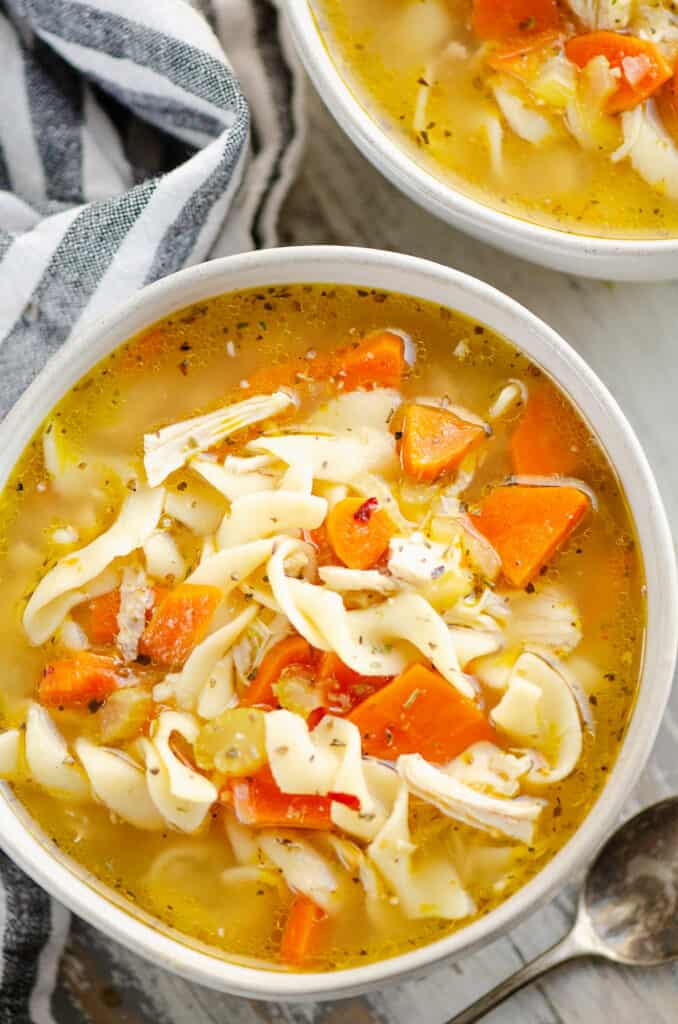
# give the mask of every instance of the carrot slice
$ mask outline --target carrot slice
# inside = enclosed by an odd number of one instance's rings
[[[326,520],[327,536],[336,555],[343,564],[354,569],[366,569],[374,565],[387,549],[390,539],[395,532],[395,527],[385,510],[379,508],[377,498],[362,499],[349,497],[337,503],[330,511]]]
[[[473,31],[480,39],[497,39],[527,37],[558,27],[561,21],[560,11],[556,0],[474,0],[472,22]]]
[[[82,651],[70,657],[51,662],[45,666],[38,690],[38,699],[45,705],[70,707],[103,701],[118,687],[119,679],[117,675],[115,663],[112,659],[88,652]]]
[[[229,780],[220,795],[220,801],[232,805],[235,815],[242,824],[260,827],[303,828],[313,830],[327,830],[333,827],[330,814],[332,801],[329,796],[286,794],[282,793],[275,781],[269,766],[265,766],[257,774],[250,777]]]
[[[293,665],[309,666],[313,661],[313,649],[304,638],[298,635],[294,635],[285,638],[278,643],[267,653],[256,671],[256,676],[239,702],[243,706],[266,705],[278,708],[279,703],[273,689],[285,669]]]
[[[351,391],[358,388],[383,387],[395,387],[399,385],[405,369],[404,343],[401,337],[389,331],[373,333],[354,346],[339,350],[336,354],[333,362],[332,373],[341,383],[344,391]]]
[[[87,609],[89,616],[88,626],[86,630],[88,637],[93,644],[102,645],[113,645],[118,632],[118,615],[120,608],[120,592],[116,589],[95,598],[88,602]]]
[[[483,427],[462,420],[451,411],[429,406],[413,404],[406,408],[403,421],[401,451],[401,458],[404,471],[415,479],[429,482],[457,467],[467,453],[479,444],[486,437]]]
[[[326,916],[325,912],[305,894],[297,894],[294,899],[289,912],[282,937],[279,955],[281,962],[297,965],[303,963],[313,952],[317,943],[319,927]]]
[[[221,592],[218,587],[184,583],[169,591],[156,607],[141,639],[139,647],[140,653],[163,665],[180,665],[184,663],[193,648],[204,638],[213,615],[222,598]]]
[[[420,664],[413,664],[389,684],[357,706],[348,717],[359,728],[362,738],[363,754],[393,761],[402,754],[419,753],[427,760],[438,763],[445,763],[478,741],[496,739],[494,730],[479,708],[471,701],[464,697],[442,676]]]
[[[335,553],[329,541],[327,534],[326,524],[324,522],[320,527],[309,531],[304,531],[304,539],[315,547],[317,566],[333,565],[337,564]]]
[[[389,682],[392,677],[379,677],[363,676],[348,666],[332,651],[322,653],[318,663],[317,678],[325,684],[327,708],[334,714],[344,715]]]
[[[333,356],[316,355],[309,359],[301,358],[277,365],[261,368],[251,375],[242,391],[246,394],[256,394],[269,393],[281,387],[299,388],[309,383],[336,378],[344,391],[380,386],[398,386],[405,368],[404,345],[400,336],[388,331],[375,332],[353,346],[339,349]]]
[[[497,487],[482,502],[479,515],[473,519],[474,525],[492,544],[501,560],[503,573],[508,582],[515,587],[525,587],[568,539],[589,508],[589,501],[585,494],[575,488],[566,486],[518,486]]]
[[[620,70],[619,86],[608,100],[605,108],[610,114],[632,109],[655,92],[672,77],[673,69],[653,42],[631,35],[625,35],[608,31],[597,31],[571,38],[565,45],[566,56],[582,69],[593,58],[601,55],[607,58],[611,68]]]
[[[585,454],[586,432],[571,406],[559,395],[551,385],[543,385],[530,394],[524,413],[513,433],[510,444],[514,472],[518,474],[551,475],[571,476],[582,462]]]

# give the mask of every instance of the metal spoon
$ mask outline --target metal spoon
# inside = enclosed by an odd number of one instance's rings
[[[531,963],[526,965],[447,1024],[472,1024],[513,994],[558,965],[580,957],[597,957],[632,966],[654,966],[678,959],[678,796],[651,806],[621,826],[602,847],[588,873],[579,897],[577,918],[571,931],[566,937]]]

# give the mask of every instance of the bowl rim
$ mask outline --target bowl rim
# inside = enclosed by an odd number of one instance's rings
[[[0,792],[0,845],[36,882],[86,920],[137,953],[193,981],[237,995],[263,999],[302,1000],[349,996],[426,971],[444,958],[466,954],[500,935],[555,894],[598,846],[620,812],[651,751],[670,692],[677,647],[678,587],[671,534],[657,485],[637,438],[612,396],[580,356],[546,324],[515,301],[486,284],[450,268],[402,254],[347,247],[311,246],[262,251],[227,257],[189,268],[149,285],[106,316],[100,317],[71,339],[51,359],[0,426],[0,486],[4,483],[26,444],[57,400],[94,364],[136,332],[171,311],[218,294],[247,287],[299,283],[332,283],[398,291],[455,308],[497,330],[548,371],[574,400],[596,431],[622,482],[636,525],[644,559],[648,591],[647,639],[638,698],[622,749],[604,790],[578,830],[547,866],[496,910],[447,937],[393,958],[341,971],[310,974],[264,970],[218,959],[157,931],[110,902],[52,854],[19,819],[11,806],[17,802],[6,785]]]
[[[619,238],[582,234],[551,228],[505,212],[470,196],[440,179],[409,155],[405,147],[396,144],[362,105],[340,73],[324,43],[311,8],[311,0],[290,0],[285,6],[285,14],[304,66],[323,101],[347,135],[384,176],[411,199],[444,221],[509,251],[516,251],[516,244],[522,245],[517,255],[540,262],[539,251],[551,260],[569,258],[568,269],[573,267],[573,258],[581,262],[577,272],[605,276],[606,266],[584,269],[586,261],[627,258],[629,262],[678,254],[678,238]],[[609,274],[614,280],[619,272],[610,265]],[[667,276],[664,270],[659,270],[657,280]]]

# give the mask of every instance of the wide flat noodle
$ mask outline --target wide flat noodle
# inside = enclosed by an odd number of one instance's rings
[[[303,893],[328,913],[336,912],[339,908],[338,892],[339,888],[339,875],[337,869],[307,840],[291,830],[284,832],[263,833],[259,840],[260,847],[266,856],[282,873],[289,888],[294,892]]]
[[[325,499],[298,491],[278,491],[249,495],[233,503],[230,512],[223,520],[216,536],[219,548],[229,548],[289,530],[316,529],[322,524],[327,513],[327,503]]]
[[[266,714],[266,748],[270,766],[277,785],[283,793],[323,795],[334,792],[356,797],[360,810],[353,810],[338,802],[332,802],[331,815],[334,823],[348,833],[367,842],[374,837],[390,812],[398,782],[396,772],[369,759],[362,759],[360,733],[356,726],[346,720],[328,714],[311,732],[301,716],[285,710],[278,710]]]
[[[148,574],[155,579],[175,584],[181,582],[186,574],[186,563],[174,539],[170,533],[164,530],[155,530],[145,542],[143,548]]]
[[[325,795],[332,789],[338,766],[338,757],[323,745],[318,744],[315,732],[310,733],[307,724],[301,716],[286,710],[270,711],[265,717],[266,747],[269,764],[278,787],[283,793]],[[358,746],[361,739],[358,733]]]
[[[22,732],[18,729],[11,729],[0,733],[0,779],[14,779],[18,775],[23,747],[23,739]]]
[[[98,746],[81,736],[75,741],[74,749],[86,772],[93,791],[98,800],[121,818],[138,828],[148,830],[158,830],[164,827],[164,820],[156,808],[149,794],[145,773],[133,760],[120,750]]]
[[[316,648],[335,651],[343,662],[362,675],[397,675],[412,661],[410,645],[420,650],[433,663],[440,673],[466,697],[475,698],[475,690],[462,671],[456,650],[454,634],[426,600],[418,594],[402,593],[366,610],[346,611],[339,595],[324,588],[288,577],[285,570],[286,561],[304,548],[292,539],[280,539],[268,564],[267,572],[276,600],[295,628]],[[496,649],[494,638],[490,650]]]
[[[165,499],[164,508],[165,513],[173,519],[185,526],[195,535],[205,537],[213,535],[217,529],[223,517],[225,510],[225,502],[208,488],[199,484],[195,486],[193,482],[188,483],[184,481],[188,485],[182,490],[167,490]]]
[[[398,390],[391,388],[376,388],[369,391],[357,390],[340,394],[324,403],[307,418],[299,429],[303,432],[317,430],[323,433],[330,431],[339,434],[353,433],[358,425],[364,429],[387,432],[394,414],[403,402],[402,396]]]
[[[238,638],[251,622],[257,617],[259,610],[258,606],[250,604],[223,627],[208,635],[191,653],[180,672],[167,674],[163,681],[154,687],[153,696],[156,701],[175,700],[177,707],[188,710],[193,710],[218,663],[229,651]]]
[[[350,485],[356,474],[371,473],[393,475],[398,469],[394,437],[389,432],[356,427],[354,433],[338,435],[327,433],[297,433],[278,436],[262,436],[249,443],[248,448],[252,451],[266,451],[290,466],[303,464],[312,466],[313,479]]]
[[[385,884],[376,868],[363,851],[355,842],[333,833],[327,833],[323,838],[326,844],[330,847],[344,869],[353,878],[359,880],[364,891],[366,912],[373,926],[384,933],[393,922],[395,910],[389,899]]]
[[[350,569],[343,566],[325,566],[318,570],[319,577],[330,589],[339,592],[359,592],[364,591],[389,595],[395,593],[399,588],[398,581],[377,570],[364,570]]]
[[[520,656],[513,668],[506,691],[500,702],[493,710],[491,716],[493,723],[517,744],[535,749],[543,756],[530,772],[528,779],[532,784],[545,785],[561,781],[573,771],[581,755],[583,743],[583,732],[576,700],[564,677],[542,658],[527,652]]]
[[[146,763],[146,777],[149,793],[158,811],[171,827],[187,833],[193,833],[201,826],[213,802],[217,799],[218,793],[216,788],[211,782],[178,759],[170,748],[171,735],[176,732],[193,746],[199,731],[198,723],[192,715],[168,710],[162,712],[153,723],[151,740],[145,739],[140,740]]]
[[[274,543],[273,538],[256,541],[206,555],[195,570],[189,576],[185,582],[192,584],[205,584],[215,586],[222,590],[224,598],[241,585],[256,569],[267,561],[273,551]]]
[[[279,474],[274,472],[269,468],[247,472],[229,467],[228,457],[223,464],[206,457],[195,457],[189,462],[189,466],[207,482],[231,502],[248,495],[275,489]],[[263,456],[267,463],[274,463],[273,459],[268,456]],[[240,461],[256,462],[257,458],[253,458]]]
[[[32,644],[39,645],[47,641],[73,607],[84,599],[82,588],[95,579],[117,558],[124,557],[143,545],[156,527],[162,511],[164,496],[163,488],[153,490],[139,484],[136,489],[124,502],[117,519],[110,528],[85,547],[62,558],[39,583],[29,601],[24,614],[23,626]]]
[[[236,863],[242,866],[259,864],[259,849],[256,830],[240,823],[230,809],[223,808],[223,823],[231,848]]]
[[[437,850],[415,859],[416,847],[412,844],[408,821],[408,790],[402,784],[390,816],[368,849],[368,856],[378,868],[398,901],[402,914],[411,919],[439,917],[451,920],[461,919],[474,913],[475,905],[469,894],[464,890],[452,861]]]
[[[371,758],[363,758],[361,769],[363,778],[370,798],[362,803],[359,811],[354,810],[339,802],[332,802],[330,813],[333,823],[343,831],[364,842],[371,842],[381,829],[392,810],[400,785],[399,777],[393,769]],[[345,791],[342,786],[348,784],[339,778],[338,783],[342,784],[341,792]]]
[[[25,752],[29,773],[33,781],[42,786],[48,791],[72,800],[87,800],[91,796],[90,787],[82,771],[70,754],[65,740],[47,710],[33,701],[28,708],[25,737]]]
[[[197,702],[196,710],[199,717],[207,720],[211,720],[217,717],[224,711],[237,703],[237,692],[235,686],[235,672],[232,652],[228,652],[225,656],[221,658],[211,670],[200,692]]]

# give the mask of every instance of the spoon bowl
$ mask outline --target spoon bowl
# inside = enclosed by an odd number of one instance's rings
[[[602,848],[588,873],[582,893],[582,908],[598,941],[604,946],[606,956],[629,965],[658,965],[678,958],[678,796],[651,806],[630,820],[611,836]]]
[[[532,962],[526,965],[452,1020],[447,1024],[473,1024],[509,997],[556,966],[581,957],[598,957],[631,966],[656,966],[678,960],[678,797],[672,797],[647,808],[623,824],[602,846],[590,868],[580,894],[577,918],[571,931],[561,941]]]

